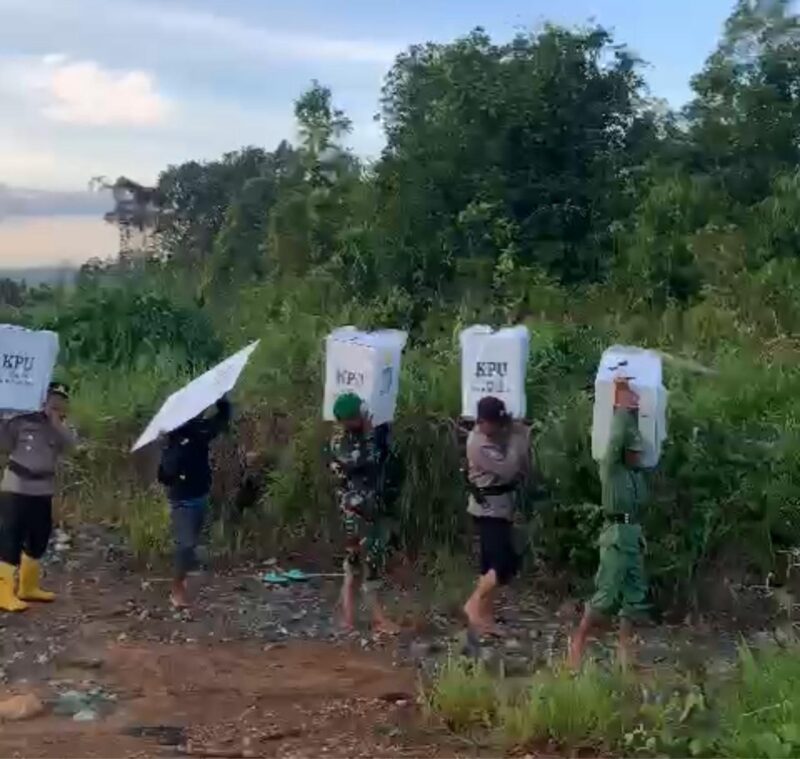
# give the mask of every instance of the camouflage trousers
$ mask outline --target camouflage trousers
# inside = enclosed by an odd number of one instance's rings
[[[365,592],[375,588],[379,584],[383,574],[389,549],[389,530],[386,522],[373,503],[368,503],[368,499],[361,497],[353,499],[344,494],[339,500],[339,508],[345,535],[345,551],[344,568],[345,576],[349,578],[361,577]]]

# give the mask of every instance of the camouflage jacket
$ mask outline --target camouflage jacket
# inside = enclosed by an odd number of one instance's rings
[[[337,429],[330,442],[329,457],[331,470],[334,477],[337,501],[340,508],[358,511],[368,518],[372,517],[377,505],[377,494],[379,483],[380,461],[373,433],[354,433],[344,429]]]

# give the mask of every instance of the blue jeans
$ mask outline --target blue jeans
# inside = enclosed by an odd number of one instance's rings
[[[196,550],[203,526],[208,498],[205,496],[196,498],[180,500],[171,502],[171,526],[174,545],[174,553],[175,575],[177,579],[184,579],[189,572],[197,566]]]

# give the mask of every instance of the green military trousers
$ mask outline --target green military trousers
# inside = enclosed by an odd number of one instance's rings
[[[637,524],[609,524],[603,529],[598,543],[600,554],[599,566],[595,579],[595,592],[588,604],[593,610],[604,615],[617,615],[630,619],[646,617],[649,609],[647,601],[647,583],[644,570],[644,540],[641,526]]]

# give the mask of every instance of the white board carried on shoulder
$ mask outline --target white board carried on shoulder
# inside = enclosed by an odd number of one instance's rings
[[[374,425],[380,425],[394,420],[399,389],[399,381],[402,353],[407,340],[407,333],[399,330],[361,331],[350,325],[335,330],[326,337],[326,366],[323,405],[323,419],[334,422],[333,407],[338,396],[351,392],[357,394],[366,404]]]
[[[133,446],[130,452],[134,452],[157,440],[159,436],[178,428],[204,411],[234,388],[251,355],[260,344],[257,340],[226,359],[169,396]]]
[[[463,330],[460,335],[462,366],[462,416],[467,419],[475,419],[477,412],[477,405],[481,398],[492,395],[504,401],[507,410],[515,419],[523,419],[526,414],[526,401],[525,384],[530,338],[529,329],[522,324],[497,330],[485,325],[474,325]]]
[[[59,351],[58,335],[51,331],[36,331],[9,324],[0,324],[0,410],[7,411],[26,412],[40,410],[44,403]]]
[[[639,428],[643,441],[642,465],[648,468],[656,467],[660,458],[662,446],[667,436],[666,416],[667,402],[667,393],[662,381],[662,360],[660,355],[654,351],[628,346],[612,346],[603,352],[596,376],[592,431],[592,454],[594,459],[599,461],[604,455],[609,441],[614,405],[615,391],[614,384],[617,377],[629,378],[630,387],[639,395]]]

